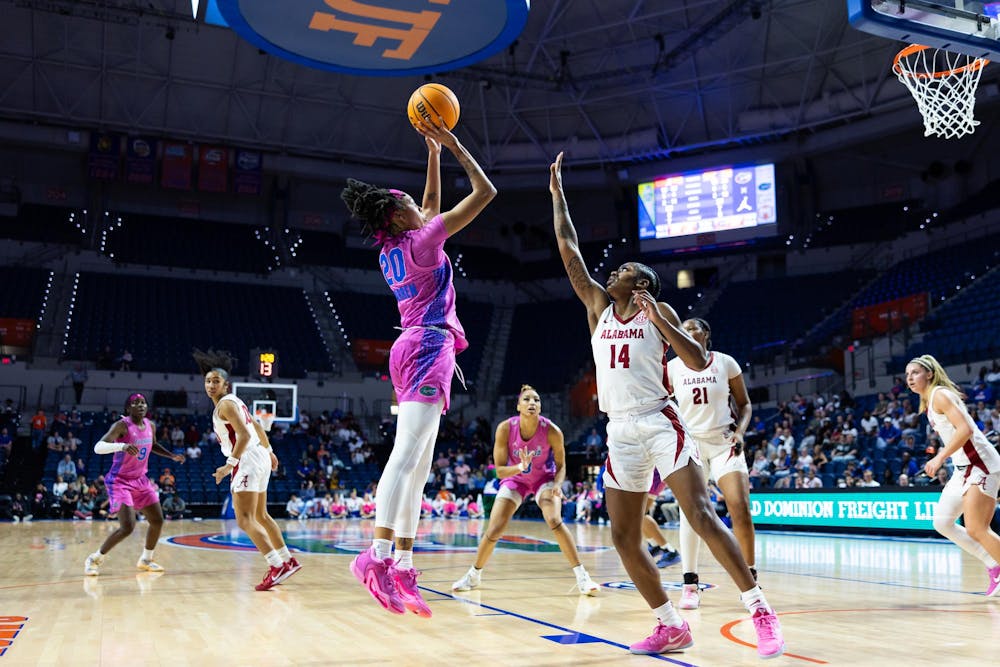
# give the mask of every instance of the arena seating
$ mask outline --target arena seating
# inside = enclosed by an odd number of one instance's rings
[[[306,372],[331,371],[329,358],[302,291],[295,288],[220,282],[216,283],[125,275],[81,273],[64,359],[91,359],[107,344],[116,354],[127,348],[134,356],[133,370],[174,371],[195,370],[190,354],[192,347],[224,349],[238,357],[237,373],[246,374],[248,351],[255,347],[268,347],[280,351],[280,376],[291,378],[303,377]]]
[[[262,227],[248,225],[134,214],[112,214],[104,226],[107,231],[107,240],[104,252],[117,263],[192,268],[220,271],[265,274],[276,265],[273,252],[254,233],[261,233]],[[122,218],[121,225],[117,221],[118,216]]]
[[[782,351],[805,331],[850,296],[869,275],[862,272],[846,271],[838,274],[819,274],[762,279],[754,281],[732,283],[726,286],[706,317],[713,330],[713,347],[733,356],[741,364],[765,360]]]
[[[46,269],[18,267],[0,267],[0,283],[3,287],[0,291],[0,317],[13,318],[34,319],[38,318],[44,298],[50,272]]]
[[[28,204],[22,204],[16,217],[0,217],[0,238],[27,241],[66,245],[79,245],[86,237],[82,229],[86,229],[81,211],[69,208]]]

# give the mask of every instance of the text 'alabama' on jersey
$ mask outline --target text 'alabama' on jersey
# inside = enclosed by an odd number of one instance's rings
[[[455,353],[465,350],[468,346],[464,330],[456,314],[452,266],[443,246],[448,234],[441,216],[437,215],[422,227],[385,240],[379,254],[379,262],[382,274],[397,300],[403,330],[413,327],[436,327],[450,330],[455,336]]]
[[[738,420],[731,407],[729,381],[742,373],[740,366],[731,356],[718,352],[710,352],[708,367],[699,371],[688,368],[679,357],[671,360],[668,364],[669,381],[687,429],[696,436],[709,437],[729,429]]]
[[[238,414],[245,424],[251,436],[245,451],[261,445],[260,440],[253,425],[253,420],[250,412],[244,402],[233,393],[229,393],[222,397],[216,406],[212,416],[213,429],[219,440],[222,453],[227,457],[231,456],[236,443],[236,432],[232,425],[219,417],[219,409],[225,400],[232,402],[236,405]]]
[[[612,416],[658,409],[671,393],[666,370],[666,353],[669,345],[641,309],[627,320],[620,319],[614,311],[614,305],[610,304],[600,316],[591,339],[596,370],[599,408]]]

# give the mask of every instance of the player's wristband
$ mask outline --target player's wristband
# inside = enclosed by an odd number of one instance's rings
[[[226,458],[226,463],[232,467],[236,468],[239,464],[240,460],[234,457],[230,456]]]

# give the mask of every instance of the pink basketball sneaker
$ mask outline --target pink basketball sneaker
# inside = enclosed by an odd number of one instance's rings
[[[985,595],[989,597],[1000,595],[1000,565],[998,565],[988,569],[989,580],[987,589]]]
[[[688,623],[684,621],[681,627],[668,626],[660,622],[649,637],[640,642],[633,644],[628,648],[631,654],[649,655],[666,653],[686,649],[694,644]]]
[[[433,614],[422,596],[417,585],[417,577],[419,573],[416,569],[398,569],[393,566],[392,571],[400,599],[408,610],[423,618],[430,618]]]
[[[405,614],[406,608],[398,593],[392,572],[393,568],[393,560],[389,558],[380,561],[375,557],[374,548],[369,548],[359,554],[350,564],[350,570],[358,580],[381,605],[392,613]]]
[[[681,597],[678,606],[681,609],[689,610],[698,609],[700,605],[700,593],[698,584],[683,584],[682,588]]]
[[[261,583],[255,586],[255,590],[260,591],[267,591],[278,583],[279,578],[286,572],[287,566],[285,563],[280,567],[270,566]]]
[[[763,609],[758,609],[752,617],[758,641],[757,645],[758,655],[762,658],[767,659],[781,656],[784,650],[784,642],[779,620],[776,614],[767,612]]]

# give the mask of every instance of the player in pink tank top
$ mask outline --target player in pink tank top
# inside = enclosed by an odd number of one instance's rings
[[[447,238],[469,225],[495,196],[497,191],[470,154],[438,118],[438,124],[420,123],[416,130],[423,135],[428,151],[426,184],[420,207],[409,194],[350,179],[341,196],[353,216],[361,222],[362,233],[378,245],[380,270],[397,301],[402,332],[390,349],[390,373],[399,409],[396,440],[378,485],[373,545],[351,562],[351,571],[381,605],[393,613],[403,614],[408,610],[426,618],[432,614],[416,586],[417,571],[412,564],[413,542],[421,512],[422,490],[427,479],[441,414],[449,407],[451,378],[455,371],[455,355],[469,346],[455,311],[455,295],[451,263],[442,246]],[[440,147],[448,148],[465,170],[473,191],[449,211],[440,212]],[[395,539],[396,561],[391,557]]]
[[[186,461],[183,455],[172,453],[155,441],[155,424],[146,418],[148,407],[145,397],[137,392],[126,399],[125,410],[126,415],[116,422],[94,447],[97,454],[114,453],[112,465],[105,478],[110,505],[109,512],[118,514],[119,528],[107,537],[99,550],[86,558],[85,575],[96,576],[107,553],[133,532],[136,522],[136,511],[141,512],[148,522],[144,551],[137,563],[137,570],[162,573],[165,569],[153,560],[153,553],[160,536],[164,519],[157,491],[147,476],[149,456],[156,454],[182,464]]]
[[[561,502],[565,499],[560,488],[565,478],[565,454],[562,431],[556,425],[541,415],[541,402],[538,392],[529,385],[522,385],[517,404],[518,415],[501,422],[496,431],[494,450],[497,477],[502,480],[490,516],[488,527],[479,544],[475,563],[451,588],[457,591],[467,591],[477,587],[481,581],[481,573],[514,514],[524,500],[533,495],[553,535],[574,571],[580,593],[593,596],[599,587],[593,582],[580,560],[573,537],[561,519]]]

